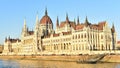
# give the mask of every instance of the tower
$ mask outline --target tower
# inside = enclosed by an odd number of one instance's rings
[[[39,26],[40,26],[39,23],[38,12],[36,18],[36,23],[34,33],[35,31],[34,35],[35,47],[34,45],[35,52],[42,51],[41,36],[41,30]]]
[[[69,24],[69,20],[67,12],[66,15],[66,23]]]
[[[40,23],[39,23],[41,31],[43,37],[48,35],[49,34],[53,33],[53,24],[51,19],[48,15],[47,9],[45,9],[45,15],[40,19]]]
[[[59,20],[57,15],[56,25],[57,29],[59,26]]]
[[[87,17],[86,15],[85,24],[86,28],[89,24]]]
[[[45,16],[48,16],[47,7],[45,10]]]
[[[79,19],[79,15],[77,18],[77,25],[79,25],[80,24]]]
[[[26,19],[24,19],[24,25],[22,29],[22,37],[28,36],[27,35],[28,29],[26,25]]]
[[[115,50],[116,39],[115,36],[116,38],[115,33],[115,28],[113,23],[111,30],[112,38],[112,50]]]
[[[76,21],[74,17],[74,23],[76,27]]]

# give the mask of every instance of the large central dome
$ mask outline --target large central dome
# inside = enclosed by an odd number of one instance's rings
[[[40,24],[52,24],[52,20],[51,19],[48,15],[47,13],[47,9],[46,8],[45,14],[40,21]]]

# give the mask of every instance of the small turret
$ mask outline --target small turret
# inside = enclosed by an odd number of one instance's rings
[[[24,25],[22,31],[22,35],[25,36],[27,35],[28,27],[27,29],[26,23],[26,19],[24,19]]]
[[[113,34],[115,32],[115,28],[113,23],[111,30]]]
[[[35,30],[38,30],[39,26],[39,22],[38,13],[37,11],[36,20]]]
[[[27,19],[24,19],[24,23],[23,30],[25,33],[27,31],[26,20]]]
[[[48,15],[47,11],[47,7],[45,10],[45,15],[47,16]]]
[[[7,42],[7,36],[5,39],[5,42]]]
[[[115,39],[116,41],[115,36],[115,28],[113,23],[111,30],[112,38],[112,49],[115,50]]]
[[[87,17],[86,15],[85,24],[86,28],[89,24]]]
[[[59,20],[57,15],[56,26],[57,27],[59,27]]]
[[[66,23],[70,24],[69,23],[69,20],[67,12],[66,14]]]
[[[76,26],[76,21],[74,17],[74,23]]]
[[[80,23],[79,20],[79,16],[78,15],[77,21],[77,25],[81,24]]]
[[[10,36],[9,35],[8,40],[10,40]]]
[[[11,40],[10,36],[9,36],[7,40],[8,41],[10,42],[11,41],[10,38]]]

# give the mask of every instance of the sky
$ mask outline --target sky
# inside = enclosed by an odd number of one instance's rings
[[[20,38],[22,29],[24,22],[24,20],[25,18],[27,23],[26,23],[29,28],[29,30],[34,30],[36,17],[38,11],[39,19],[40,20],[45,14],[45,8],[47,8],[48,14],[52,20],[53,21],[54,29],[55,29],[57,15],[58,17],[60,22],[63,21],[65,21],[66,17],[66,13],[68,14],[69,20],[73,21],[77,19],[77,17],[78,15],[81,23],[84,22],[86,15],[88,18],[89,22],[98,24],[96,23],[103,21],[107,21],[110,28],[114,22],[115,29],[117,33],[117,40],[120,40],[120,28],[119,30],[120,22],[120,0],[0,0],[0,44],[3,44],[6,37],[16,38]]]

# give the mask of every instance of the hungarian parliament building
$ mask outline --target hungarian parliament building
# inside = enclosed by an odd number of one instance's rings
[[[20,39],[15,39],[8,37],[5,39],[4,46],[3,54],[6,55],[42,55],[74,55],[85,54],[89,54],[93,52],[97,52],[97,50],[100,54],[103,51],[111,51],[115,50],[116,42],[116,34],[114,24],[110,27],[108,26],[108,22],[106,21],[98,22],[97,24],[93,24],[88,21],[87,17],[86,17],[84,22],[81,23],[79,20],[79,17],[77,17],[77,21],[70,21],[67,13],[66,16],[66,20],[61,22],[59,22],[58,16],[56,19],[56,29],[53,29],[53,24],[52,20],[48,14],[47,9],[45,10],[45,14],[39,21],[38,15],[38,13],[36,17],[35,26],[33,31],[29,30],[26,24],[26,20],[24,20],[24,23],[21,34]]]

